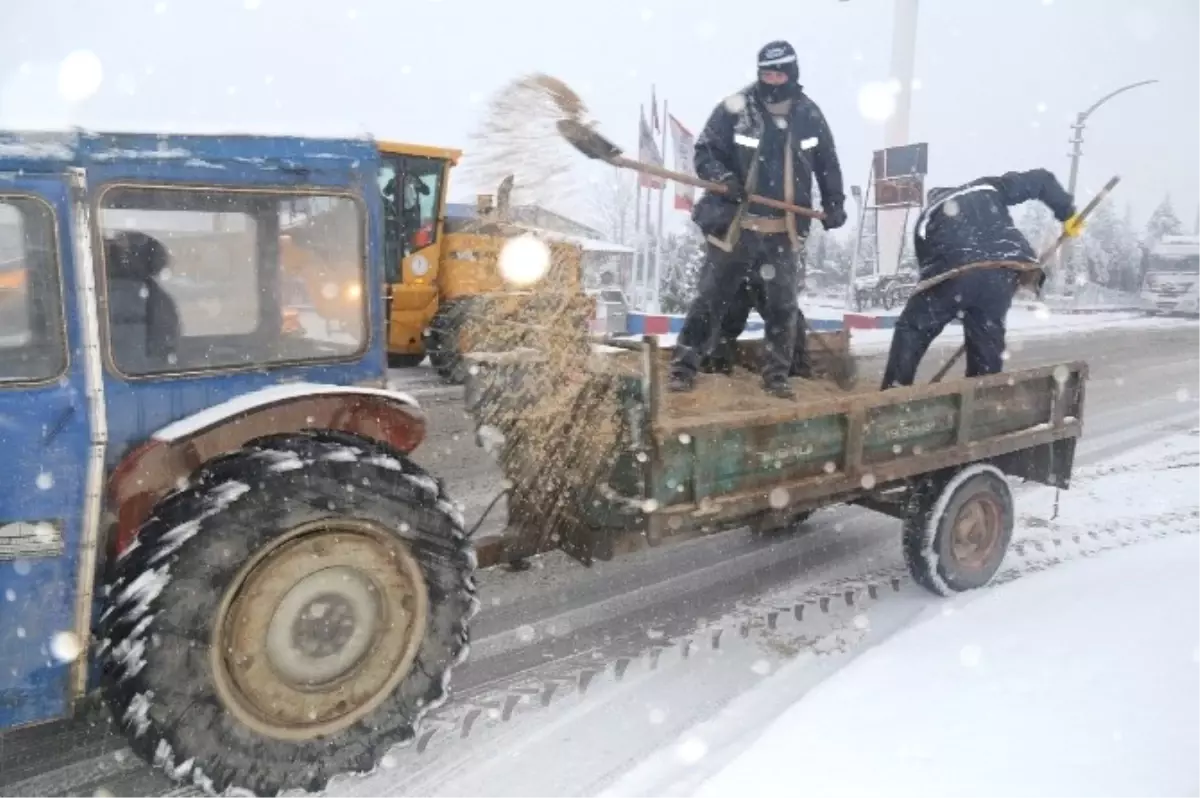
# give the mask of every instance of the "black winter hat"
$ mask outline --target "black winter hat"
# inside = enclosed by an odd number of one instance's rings
[[[799,72],[798,61],[795,49],[788,41],[778,40],[767,43],[758,53],[757,66],[759,70],[770,70],[782,72],[788,75],[792,84],[797,84],[799,80]]]

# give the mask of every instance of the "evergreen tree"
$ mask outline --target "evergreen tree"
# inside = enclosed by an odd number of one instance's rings
[[[1145,240],[1148,245],[1152,245],[1166,235],[1179,235],[1183,233],[1183,226],[1175,212],[1169,193],[1154,211],[1147,224],[1145,236]]]

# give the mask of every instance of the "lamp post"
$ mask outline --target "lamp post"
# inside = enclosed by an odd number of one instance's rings
[[[1072,145],[1071,160],[1067,191],[1074,200],[1077,184],[1079,161],[1082,154],[1083,132],[1088,118],[1101,106],[1118,95],[1133,89],[1158,82],[1155,78],[1129,84],[1121,87],[1102,97],[1085,110],[1077,114],[1076,120],[1071,126],[1074,133],[1073,137],[1069,140]],[[1067,263],[1074,263],[1075,246],[1073,242],[1068,242],[1066,247]],[[1060,262],[1055,281],[1060,293],[1064,287],[1064,277]]]

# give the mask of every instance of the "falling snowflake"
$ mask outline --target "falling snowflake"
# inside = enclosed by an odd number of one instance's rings
[[[78,638],[74,633],[67,631],[60,631],[53,636],[50,643],[50,652],[53,657],[61,662],[72,662],[78,658],[83,648]]]
[[[962,664],[966,667],[974,668],[978,666],[982,657],[982,651],[979,645],[970,644],[963,647],[960,651],[959,657]]]
[[[685,445],[689,445],[691,441],[691,436],[686,433],[681,433],[678,437],[680,444]]]
[[[1176,391],[1175,395],[1178,402],[1184,402],[1188,401],[1190,394],[1186,388],[1181,388]]]
[[[708,749],[707,745],[703,740],[693,736],[684,740],[677,746],[675,751],[677,758],[686,764],[694,764],[699,762],[707,755]]]
[[[653,725],[660,725],[666,720],[666,714],[663,710],[657,709],[652,709],[649,713],[649,722]]]
[[[96,54],[89,50],[79,50],[71,52],[61,63],[58,74],[58,91],[67,102],[74,103],[87,99],[97,92],[103,81],[103,66]]]
[[[5,599],[10,602],[14,602],[16,598],[16,592],[10,588],[5,590]]]
[[[755,661],[751,667],[751,671],[760,676],[766,676],[771,672],[772,668],[771,663],[764,659],[760,659]]]
[[[770,506],[774,509],[782,509],[788,506],[790,499],[790,495],[787,489],[783,487],[776,487],[770,491],[768,498]]]
[[[856,629],[863,630],[867,629],[869,626],[869,620],[865,614],[857,614],[852,621]]]
[[[516,634],[519,640],[526,643],[532,642],[536,636],[536,632],[532,626],[528,625],[523,625],[516,630]]]
[[[769,281],[774,279],[776,275],[776,270],[774,266],[768,263],[769,264],[763,264],[760,268],[760,275],[763,280]]]
[[[54,476],[48,472],[43,471],[38,474],[35,484],[39,490],[50,490],[54,484]]]
[[[861,87],[858,94],[858,106],[860,113],[865,119],[875,122],[884,122],[894,114],[896,107],[896,99],[898,84],[892,82],[874,81],[866,84]]]
[[[863,475],[860,481],[861,486],[866,490],[870,490],[874,488],[876,484],[876,479],[874,475],[869,473]]]

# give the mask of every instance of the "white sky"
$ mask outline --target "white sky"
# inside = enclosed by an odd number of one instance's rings
[[[697,130],[717,101],[751,80],[755,51],[768,40],[786,37],[800,52],[802,82],[829,118],[849,185],[865,180],[871,150],[882,145],[882,126],[861,117],[857,97],[864,83],[888,78],[892,0],[605,0],[108,0],[8,0],[0,3],[0,128],[84,127],[121,130],[359,135],[465,147],[487,97],[510,78],[535,69],[557,75],[580,91],[608,136],[633,150],[638,106],[649,101],[651,82],[684,123]],[[911,140],[930,142],[930,185],[949,184],[1004,170],[1048,166],[1066,183],[1069,124],[1075,113],[1121,84],[1154,77],[1162,82],[1121,96],[1093,115],[1086,132],[1079,191],[1084,196],[1115,172],[1123,177],[1115,202],[1131,203],[1139,226],[1167,191],[1189,230],[1196,219],[1200,168],[1200,2],[1185,0],[922,0],[920,14]],[[59,91],[60,65],[76,50],[94,51],[104,71],[98,90],[82,102],[68,102]],[[460,178],[451,195],[467,199],[478,189]]]

